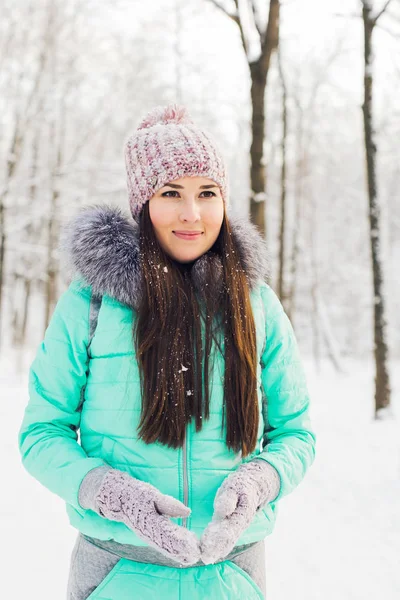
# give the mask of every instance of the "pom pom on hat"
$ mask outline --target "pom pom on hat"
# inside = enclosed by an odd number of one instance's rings
[[[171,123],[178,124],[194,124],[187,111],[186,107],[173,104],[166,107],[162,107],[160,106],[156,107],[146,115],[146,117],[142,120],[137,129],[139,130],[149,128],[158,124],[167,124]]]

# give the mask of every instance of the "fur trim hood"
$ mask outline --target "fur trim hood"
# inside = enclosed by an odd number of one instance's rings
[[[63,271],[66,271],[69,278],[79,277],[92,287],[93,293],[102,295],[106,294],[129,306],[136,308],[140,299],[141,275],[139,244],[139,225],[119,208],[104,204],[84,207],[62,228],[59,246]],[[255,225],[248,220],[233,214],[229,206],[226,211],[235,241],[239,250],[240,258],[251,289],[255,288],[260,279],[267,282],[270,276],[269,263],[269,255],[266,243]],[[213,252],[209,251],[195,260],[191,269],[192,281],[199,292],[204,289],[205,283],[213,285],[217,288],[222,282],[222,265],[220,257]]]

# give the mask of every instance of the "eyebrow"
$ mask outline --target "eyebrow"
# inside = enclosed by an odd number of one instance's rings
[[[176,184],[170,184],[170,183],[165,185],[160,189],[162,189],[165,187],[171,187],[177,189],[184,189],[184,186],[183,186]],[[210,185],[206,185],[200,186],[200,189],[204,189],[217,188],[218,186],[214,184]]]

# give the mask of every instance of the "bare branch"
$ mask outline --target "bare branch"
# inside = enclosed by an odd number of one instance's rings
[[[222,11],[223,13],[229,17],[238,25],[240,32],[243,47],[247,57],[248,51],[247,44],[239,14],[238,0],[234,0],[236,8],[236,14],[231,14],[215,0],[209,0],[212,4]]]
[[[109,107],[106,105],[104,105],[104,101],[100,102],[98,106],[103,108],[103,112],[101,112],[96,110],[92,111],[95,116],[89,125],[86,131],[82,136],[70,154],[70,159],[65,161],[65,165],[71,164],[77,159],[78,155],[84,147],[87,141],[98,131],[102,128],[109,118]]]
[[[346,18],[359,19],[360,17],[360,15],[355,13],[350,13],[346,14],[340,13],[332,13],[332,16],[342,18]]]
[[[248,47],[242,24],[240,17],[239,8],[239,0],[234,0],[236,9],[236,17],[232,16],[231,17],[237,24],[239,28],[242,41],[242,43],[246,56],[248,55]]]
[[[264,33],[258,23],[258,19],[257,10],[255,4],[253,0],[249,0],[253,15],[254,24],[259,35],[260,35],[261,41],[263,40]]]
[[[279,0],[270,0],[270,6],[267,26],[264,38],[262,41],[260,62],[263,68],[264,72],[268,72],[270,60],[272,53],[278,46],[279,42],[280,14],[280,4]]]
[[[387,9],[392,0],[387,0],[383,7],[373,19],[374,26],[376,24],[378,20]]]
[[[209,0],[209,1],[226,15],[231,18],[233,18],[233,15],[230,13],[215,0]]]

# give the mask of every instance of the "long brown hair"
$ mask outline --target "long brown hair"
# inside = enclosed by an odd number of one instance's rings
[[[222,272],[216,274],[215,263],[205,260],[207,284],[199,297],[191,278],[192,263],[179,263],[162,250],[155,235],[149,212],[149,203],[145,203],[140,218],[140,248],[142,271],[142,294],[133,328],[134,341],[141,381],[142,407],[138,431],[139,437],[147,443],[159,442],[174,448],[182,447],[188,421],[194,418],[197,432],[202,428],[202,419],[209,419],[209,360],[213,338],[225,360],[222,430],[226,420],[226,443],[229,448],[246,456],[256,448],[259,417],[257,397],[257,360],[255,324],[250,301],[249,286],[225,211],[219,236],[213,246],[206,254],[211,258],[215,253],[221,258]],[[205,322],[205,344],[202,348],[202,322]],[[222,286],[212,285],[218,275],[222,278]],[[218,332],[222,334],[224,349],[218,339]],[[204,357],[204,374],[201,368]]]

